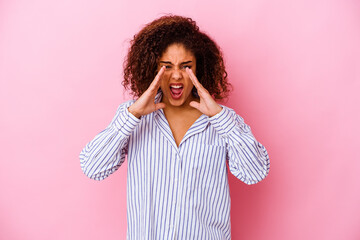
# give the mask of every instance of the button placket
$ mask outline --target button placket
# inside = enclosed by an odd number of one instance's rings
[[[181,159],[179,153],[177,152],[173,157],[175,165],[175,170],[174,174],[172,178],[175,190],[176,188],[178,193],[177,196],[177,198],[173,200],[172,204],[175,209],[175,215],[173,223],[170,224],[168,228],[173,229],[175,235],[176,229],[177,224],[178,226],[180,211],[180,200],[182,195],[181,190],[181,176],[182,172],[181,165]]]
[[[171,159],[172,159],[173,165],[174,167],[171,178],[173,184],[174,192],[177,192],[177,194],[176,198],[172,200],[171,205],[173,206],[174,212],[174,217],[170,223],[169,222],[168,228],[174,230],[174,231],[177,220],[176,219],[177,214],[176,214],[178,210],[177,201],[178,198],[180,193],[180,187],[178,182],[180,171],[181,171],[178,159],[178,152],[176,151],[173,155]]]

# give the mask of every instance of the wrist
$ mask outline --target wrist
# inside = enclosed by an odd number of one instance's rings
[[[218,109],[212,113],[209,117],[212,117],[216,115],[221,112],[223,108],[219,105],[218,104]]]

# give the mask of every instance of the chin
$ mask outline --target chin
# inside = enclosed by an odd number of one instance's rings
[[[167,100],[168,103],[172,106],[176,107],[180,107],[185,105],[189,96],[186,98],[184,95],[182,96],[178,99],[174,99],[171,95],[170,93],[168,94],[164,94],[164,96]]]
[[[169,99],[169,102],[171,106],[179,107],[184,105],[185,104],[185,100],[181,99],[176,100],[172,99]]]

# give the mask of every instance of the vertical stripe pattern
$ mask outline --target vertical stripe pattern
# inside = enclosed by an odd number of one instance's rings
[[[120,105],[115,116],[108,127],[87,144],[80,154],[80,161],[83,172],[89,177],[96,180],[103,180],[118,169],[124,161],[127,153],[128,164],[127,185],[127,239],[163,239],[231,239],[230,208],[230,198],[226,162],[228,161],[229,169],[231,173],[246,184],[254,184],[265,178],[269,172],[270,162],[266,149],[263,145],[256,141],[249,126],[245,124],[243,119],[231,109],[224,106],[221,112],[211,118],[205,115],[200,116],[187,132],[178,148],[162,109],[137,119],[126,110],[135,100],[131,100]],[[161,91],[155,98],[156,103],[161,100]]]

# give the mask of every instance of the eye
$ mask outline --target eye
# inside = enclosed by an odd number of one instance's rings
[[[170,69],[172,67],[169,65],[164,65],[166,69]]]
[[[190,68],[192,67],[188,65],[184,65],[183,68],[183,69]]]

